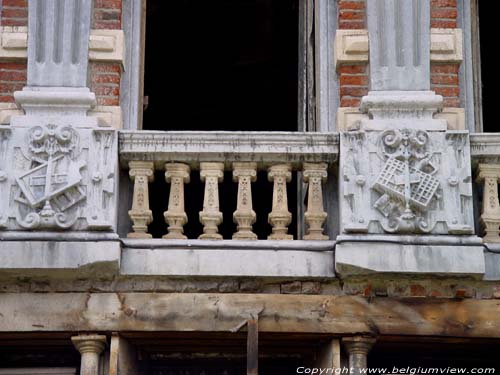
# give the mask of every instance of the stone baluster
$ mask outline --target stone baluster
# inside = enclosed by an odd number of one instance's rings
[[[101,353],[104,349],[106,345],[106,336],[100,335],[80,335],[72,337],[73,344],[81,354],[81,360],[80,375],[99,375],[99,358]]]
[[[204,226],[204,233],[199,236],[199,239],[221,240],[222,236],[218,232],[218,227],[222,222],[223,219],[222,214],[219,209],[219,193],[218,184],[223,181],[224,171],[224,163],[201,162],[200,165],[200,174],[201,180],[205,182],[203,210],[199,214],[200,221]]]
[[[166,171],[165,175],[167,183],[171,183],[169,199],[168,209],[164,214],[165,220],[169,226],[168,229],[168,234],[164,235],[163,238],[168,239],[184,239],[188,238],[183,233],[183,227],[188,221],[184,204],[184,184],[190,182],[190,168],[188,165],[180,163],[168,163],[165,165]]]
[[[256,214],[252,207],[252,201],[251,182],[256,181],[257,173],[256,174],[257,166],[255,162],[235,162],[233,165],[233,180],[238,183],[237,210],[234,212],[233,217],[234,222],[238,225],[237,232],[233,234],[233,239],[238,240],[256,240],[257,238],[256,234],[252,232],[252,226],[255,222],[256,218]]]
[[[152,238],[151,234],[147,233],[148,226],[152,221],[152,212],[149,206],[149,190],[148,183],[154,181],[154,164],[151,162],[133,161],[129,163],[129,174],[134,184],[132,208],[128,213],[133,223],[132,227],[133,232],[128,233],[127,237],[132,238]]]
[[[477,181],[480,183],[484,182],[482,213],[480,220],[485,235],[483,239],[484,242],[500,242],[500,208],[498,192],[498,183],[500,179],[500,164],[479,164]]]
[[[356,336],[352,337],[346,337],[342,338],[342,342],[348,354],[349,358],[349,362],[350,374],[358,375],[362,373],[363,370],[367,368],[367,356],[372,347],[376,341],[376,339],[372,337],[362,336]]]
[[[324,210],[322,184],[326,181],[327,175],[327,164],[325,163],[312,164],[308,163],[304,163],[303,168],[303,178],[304,182],[309,184],[308,189],[308,197],[307,210],[304,215],[307,226],[307,233],[303,238],[307,240],[327,240],[330,238],[323,234],[323,225],[327,217],[327,214]]]
[[[268,221],[272,226],[272,234],[268,236],[268,240],[292,240],[293,236],[288,233],[288,226],[291,222],[292,216],[288,210],[287,187],[287,182],[291,182],[291,165],[287,164],[272,165],[268,170],[268,180],[273,183],[273,196],[272,211],[268,217]]]

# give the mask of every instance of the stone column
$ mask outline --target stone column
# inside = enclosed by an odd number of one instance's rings
[[[479,171],[477,179],[478,184],[484,182],[483,199],[482,212],[480,220],[482,226],[485,234],[483,240],[486,242],[500,242],[500,206],[498,192],[498,183],[500,179],[500,164],[479,164],[478,169]]]
[[[130,218],[133,222],[132,228],[134,230],[126,236],[132,238],[152,238],[151,234],[147,233],[148,225],[153,221],[152,212],[149,207],[149,188],[148,183],[154,180],[154,166],[152,162],[133,161],[129,163],[129,174],[134,184],[132,208],[128,213]]]
[[[358,375],[362,374],[361,370],[367,368],[367,356],[372,347],[376,341],[376,339],[372,337],[362,336],[355,336],[353,337],[346,337],[342,338],[342,342],[348,354],[349,358],[349,367],[351,370],[350,374]]]
[[[163,238],[168,239],[184,239],[188,238],[183,233],[183,226],[189,221],[185,212],[184,197],[184,184],[190,182],[190,168],[188,165],[180,163],[168,163],[165,165],[166,171],[165,175],[167,183],[171,183],[169,199],[168,209],[164,214],[165,220],[168,224],[168,234],[164,235]]]
[[[370,130],[382,130],[388,127],[417,127],[432,130],[446,130],[446,122],[441,120],[433,120],[433,116],[442,106],[442,97],[434,94],[430,89],[430,0],[367,0],[367,12],[370,48],[370,93],[362,99],[361,110],[370,114],[370,120],[362,122],[361,127]]]
[[[238,225],[236,234],[235,232],[232,238],[238,240],[256,240],[257,238],[256,234],[252,232],[252,226],[255,222],[256,218],[256,214],[252,207],[252,199],[251,182],[256,181],[257,164],[253,162],[235,162],[233,165],[233,180],[238,183],[237,208],[233,215],[234,222]]]
[[[100,335],[81,335],[72,337],[72,341],[74,345],[81,354],[81,360],[80,375],[98,375],[99,365],[99,358],[101,353],[104,349],[106,345],[106,336]]]
[[[288,231],[288,226],[291,222],[292,216],[288,210],[287,189],[287,182],[291,182],[291,165],[286,164],[277,165],[271,166],[268,171],[268,180],[273,183],[273,196],[272,211],[268,217],[268,221],[272,226],[272,234],[268,236],[268,240],[293,240],[293,236],[287,233]]]
[[[73,114],[84,115],[95,103],[95,95],[91,93],[87,87],[88,51],[92,9],[92,0],[29,0],[28,53],[28,79],[27,86],[20,92],[15,93],[16,100],[28,114],[51,114],[64,112]]]
[[[222,222],[223,219],[222,214],[219,209],[219,195],[218,184],[223,181],[224,171],[224,163],[218,163],[202,162],[200,165],[200,174],[201,180],[205,182],[203,210],[199,214],[200,221],[204,226],[204,233],[199,236],[200,239],[206,239],[221,240],[222,236],[218,232],[218,227]]]
[[[303,176],[304,182],[308,183],[308,199],[307,210],[304,215],[307,226],[307,233],[304,237],[305,240],[327,240],[330,238],[323,234],[323,225],[327,217],[327,213],[324,211],[323,198],[322,183],[326,181],[327,175],[327,164],[325,163],[314,164],[308,163],[304,163],[303,168]]]

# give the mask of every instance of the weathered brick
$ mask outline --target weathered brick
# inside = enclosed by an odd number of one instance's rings
[[[426,290],[424,286],[417,284],[413,284],[411,285],[410,286],[410,292],[411,296],[418,297],[426,296]]]
[[[431,22],[431,27],[434,28],[457,28],[457,21],[441,20],[432,19]]]
[[[343,0],[339,1],[339,9],[342,10],[346,9],[355,10],[363,10],[366,8],[366,4],[365,0],[357,1],[341,1]]]
[[[3,7],[27,7],[28,5],[28,4],[27,0],[2,0],[2,3]]]
[[[302,282],[301,290],[303,294],[321,294],[321,290],[322,290],[320,282],[319,282],[306,281]]]
[[[367,95],[368,91],[368,87],[349,87],[341,86],[340,91],[340,95],[343,96],[348,96],[361,97]]]
[[[340,106],[343,107],[359,107],[360,105],[360,98],[344,97],[342,97],[340,102]]]
[[[365,22],[357,21],[353,21],[341,20],[339,23],[339,29],[364,29],[365,27]]]
[[[342,74],[340,77],[340,84],[343,86],[349,86],[347,85],[354,86],[367,86],[368,84],[368,77],[365,75],[348,75]]]
[[[431,77],[431,82],[432,84],[443,85],[458,85],[459,83],[459,76],[457,75],[432,74]]]
[[[341,11],[339,16],[341,20],[358,20],[356,21],[364,20],[365,16],[365,12],[361,11],[347,11],[343,10],[345,11]]]
[[[431,64],[431,73],[433,73],[452,74],[453,73],[458,74],[459,70],[459,65],[457,64]]]
[[[445,97],[459,97],[460,92],[459,87],[453,86],[444,86],[446,87],[441,86],[437,86],[433,89],[435,90],[436,94],[441,95]]]
[[[281,286],[281,293],[284,294],[300,294],[302,291],[302,286],[300,281],[295,281],[287,283],[282,283]]]
[[[367,68],[366,64],[362,64],[364,65],[350,65],[340,66],[338,70],[339,74],[364,74],[367,72]]]
[[[457,12],[456,8],[443,8],[445,9],[439,8],[433,8],[431,11],[431,18],[435,19],[454,20],[457,18]]]
[[[438,7],[443,8],[452,7],[456,7],[457,5],[457,4],[456,0],[431,0],[431,7]]]

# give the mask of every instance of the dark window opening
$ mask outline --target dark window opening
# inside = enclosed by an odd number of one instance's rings
[[[238,131],[297,131],[298,65],[298,0],[191,0],[171,1],[147,0],[145,70],[145,94],[148,98],[147,108],[144,112],[144,130],[215,130]]]
[[[497,62],[492,53],[492,47],[496,45],[497,41],[497,22],[495,14],[496,13],[495,2],[487,1],[477,1],[478,13],[478,20],[480,41],[481,85],[481,92],[480,96],[481,100],[479,104],[482,111],[483,132],[496,132],[500,131],[497,120],[495,119],[497,102],[496,104],[498,85]]]

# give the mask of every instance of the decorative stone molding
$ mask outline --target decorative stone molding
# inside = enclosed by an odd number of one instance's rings
[[[463,108],[445,107],[441,112],[434,114],[434,119],[439,119],[446,120],[447,124],[447,130],[466,130],[465,109]]]
[[[369,59],[369,45],[368,30],[338,29],[336,32],[335,40],[334,63],[337,69],[342,65],[347,65],[367,63]]]
[[[168,209],[164,214],[165,220],[168,225],[168,234],[164,235],[163,238],[168,239],[184,239],[188,238],[183,233],[183,227],[188,221],[184,206],[184,184],[190,182],[190,169],[188,165],[180,163],[167,163],[165,166],[166,171],[165,176],[167,183],[170,183],[170,192],[168,205]]]
[[[115,62],[123,64],[125,60],[125,43],[123,30],[113,30],[95,29],[90,31],[89,40],[89,61],[98,61]],[[0,60],[21,60],[27,58],[28,36],[28,27],[22,27],[0,26]]]
[[[106,336],[100,335],[79,335],[71,338],[73,344],[81,354],[81,360],[80,375],[98,375],[99,371],[99,357],[106,346]]]
[[[222,222],[223,219],[222,214],[219,209],[219,193],[218,184],[223,181],[224,173],[224,163],[218,163],[202,162],[200,165],[200,175],[201,181],[205,183],[203,210],[199,214],[200,221],[204,226],[203,233],[198,237],[201,239],[222,240],[222,236],[218,232],[218,227]]]
[[[430,44],[430,57],[432,62],[451,63],[461,63],[463,59],[463,42],[462,29],[433,28],[431,29]]]
[[[238,240],[257,240],[257,235],[252,230],[252,226],[256,220],[256,214],[252,206],[252,198],[251,183],[257,180],[257,164],[254,162],[235,162],[233,165],[233,180],[238,183],[237,208],[233,215],[233,219],[237,226],[237,232],[233,234],[233,239]]]
[[[324,210],[322,185],[326,180],[328,174],[327,171],[327,164],[325,163],[316,164],[304,163],[303,170],[303,176],[304,182],[309,184],[308,189],[308,198],[307,209],[305,213],[305,221],[307,225],[307,233],[304,237],[305,240],[327,240],[330,238],[323,234],[323,226],[327,218],[327,214]]]
[[[408,129],[390,129],[383,132],[368,132],[358,131],[341,133],[341,147],[340,170],[341,230],[345,233],[420,233],[443,234],[473,234],[472,194],[468,132],[430,132]]]
[[[148,228],[147,226],[153,221],[152,212],[149,207],[149,182],[154,181],[154,166],[152,162],[133,161],[129,163],[129,174],[134,184],[132,209],[128,212],[129,216],[133,223],[132,227],[133,231],[126,236],[129,238],[152,238],[151,234],[147,233]]]
[[[346,337],[342,338],[342,343],[346,350],[348,354],[349,358],[349,367],[351,370],[350,374],[357,374],[365,373],[361,371],[367,368],[367,357],[369,352],[375,343],[376,339],[372,337],[364,336],[356,336],[352,337]]]
[[[59,367],[56,368],[20,368],[4,369],[0,369],[0,375],[75,375],[77,368]]]
[[[498,194],[498,184],[500,180],[500,164],[479,164],[477,180],[478,183],[484,183],[483,196],[482,212],[480,220],[484,234],[483,240],[486,242],[500,242],[500,206]]]
[[[273,197],[272,210],[268,217],[268,221],[272,226],[272,233],[268,237],[269,240],[292,240],[293,236],[288,233],[288,226],[291,224],[292,216],[288,210],[287,187],[287,182],[291,182],[291,165],[287,164],[272,165],[268,170],[268,180],[273,183]]]

